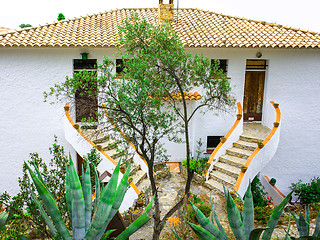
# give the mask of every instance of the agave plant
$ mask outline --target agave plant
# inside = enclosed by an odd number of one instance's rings
[[[320,239],[320,210],[319,212],[316,220],[316,224],[314,232],[312,236],[310,234],[310,212],[309,207],[305,209],[305,217],[300,211],[300,214],[293,213],[289,208],[289,210],[292,216],[294,217],[296,224],[300,237],[296,239]],[[288,227],[287,234],[288,236],[289,234],[289,229]],[[294,237],[290,236],[291,239],[295,239]],[[290,224],[290,219],[289,222]]]
[[[73,239],[78,240],[82,239],[87,240],[104,239],[115,230],[110,230],[105,233],[107,227],[109,223],[118,210],[122,202],[127,189],[130,165],[118,185],[118,179],[120,164],[120,160],[116,167],[107,185],[100,191],[100,187],[97,172],[93,164],[95,179],[95,193],[94,205],[92,199],[92,194],[90,172],[90,167],[88,163],[86,170],[83,174],[82,187],[71,157],[70,158],[70,164],[67,168],[66,179],[66,197],[70,218],[72,225],[72,235],[69,231],[61,216],[56,203],[43,180],[41,175],[36,165],[34,164],[35,172],[28,167],[29,172],[40,196],[43,204],[35,198],[33,199],[37,205],[42,216],[55,239],[62,239],[69,240]],[[119,240],[126,239],[133,233],[151,219],[147,214],[151,208],[153,200],[152,199],[142,215],[135,221],[123,232],[115,239]],[[26,239],[25,237],[20,239]],[[92,215],[93,208],[93,217]]]
[[[271,239],[272,233],[280,217],[283,212],[285,206],[291,197],[291,193],[274,209],[271,216],[266,228],[262,228],[254,229],[254,210],[253,199],[251,189],[251,183],[248,187],[243,202],[243,209],[242,214],[238,209],[230,193],[224,188],[228,218],[229,224],[231,228],[235,238],[238,240],[252,240],[259,239],[263,232],[262,240],[267,240]],[[229,239],[222,226],[214,209],[213,204],[211,198],[210,199],[213,217],[210,221],[190,200],[190,202],[195,213],[198,221],[201,227],[194,224],[188,222],[189,225],[198,236],[201,239],[208,240],[217,239],[221,240],[225,240]],[[214,223],[215,220],[216,226]]]
[[[9,215],[6,211],[2,211],[1,213],[0,211],[0,231],[4,225],[5,225]]]

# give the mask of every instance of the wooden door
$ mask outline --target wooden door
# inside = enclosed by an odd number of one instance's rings
[[[244,100],[243,107],[244,117],[244,121],[261,121],[262,117],[263,97],[264,91],[265,71],[246,71],[245,79]]]

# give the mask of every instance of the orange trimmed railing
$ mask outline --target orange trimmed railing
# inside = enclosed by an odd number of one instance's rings
[[[238,178],[235,186],[234,189],[238,192],[244,176],[247,169],[254,158],[260,151],[270,140],[275,134],[278,129],[280,123],[281,117],[281,113],[279,108],[279,104],[275,103],[272,101],[269,102],[274,106],[276,113],[276,120],[272,129],[268,136],[267,136],[263,142],[258,144],[258,146],[249,157],[244,165],[241,170],[240,174]]]
[[[148,168],[148,165],[145,159],[140,155],[135,146],[131,141],[129,141],[127,137],[122,131],[118,130],[118,131],[129,144],[137,153],[139,156],[143,161]],[[116,129],[118,129],[116,125],[113,123],[108,114],[106,109],[104,109],[105,116],[107,117],[107,118]],[[106,107],[104,106],[106,105],[102,104],[103,107]]]
[[[117,162],[113,159],[105,152],[101,149],[101,146],[97,147],[99,146],[95,144],[80,130],[80,128],[79,124],[74,123],[74,122],[71,117],[69,112],[70,104],[66,104],[64,108],[66,117],[70,123],[85,140],[94,147],[98,151],[103,155],[111,162],[116,166],[117,164]],[[130,183],[131,186],[137,194],[140,194],[141,192],[133,182]]]
[[[210,157],[207,163],[206,162],[206,167],[204,173],[203,172],[203,177],[206,177],[210,168],[210,167],[212,163],[215,158],[216,155],[228,138],[229,138],[236,128],[241,120],[242,116],[242,107],[240,102],[238,102],[237,105],[238,111],[237,118],[235,122],[231,128],[225,136],[220,139],[220,143],[218,145],[214,150],[210,156]]]
[[[275,186],[272,186],[283,198],[287,197]],[[270,179],[265,175],[264,174],[265,179],[269,182],[270,182]]]

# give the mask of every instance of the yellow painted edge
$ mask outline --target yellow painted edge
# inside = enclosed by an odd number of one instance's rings
[[[248,168],[253,159],[261,149],[258,147],[257,147],[247,160],[245,164],[243,165]],[[273,127],[271,131],[268,136],[267,136],[263,142],[264,147],[270,140],[274,135],[278,128],[277,127]],[[235,191],[238,191],[242,181],[244,175],[245,174],[241,172],[234,187]],[[269,102],[274,106],[276,113],[276,122],[279,122],[280,124],[281,117],[281,113],[279,108],[275,108],[274,104],[276,104],[272,101]]]
[[[117,164],[117,162],[113,159],[106,153],[102,150],[99,151],[98,149],[95,149],[104,155],[106,157],[116,166]],[[95,145],[85,134],[84,135],[80,129],[78,130],[77,130],[82,137],[87,141],[94,147],[95,147]],[[75,124],[70,115],[68,110],[65,109],[65,114],[68,120],[72,126]],[[135,184],[131,182],[130,184],[135,191],[138,195],[141,193],[139,189],[137,188]],[[71,104],[66,104],[65,107],[69,107],[70,105]]]
[[[285,198],[286,196],[275,186],[270,185],[281,195],[281,196]],[[270,181],[270,180],[265,174],[264,176],[269,183]]]
[[[216,148],[214,150],[210,156],[209,161],[208,159],[207,165],[211,165],[212,161],[213,161],[215,156],[220,149],[224,143],[220,142]],[[225,136],[226,141],[227,140],[238,125],[241,119],[237,119],[231,128]],[[237,102],[238,114],[241,114],[242,116],[242,107],[240,102]],[[207,170],[206,168],[203,174],[203,177],[207,177],[206,176],[208,172],[209,168]]]

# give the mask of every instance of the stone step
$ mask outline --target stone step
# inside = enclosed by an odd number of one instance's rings
[[[100,131],[102,130],[94,129],[85,129],[81,131],[83,132],[82,133],[86,135],[90,140],[96,144],[103,142],[109,139],[109,136],[107,136]]]
[[[239,140],[233,143],[233,147],[237,148],[246,149],[244,150],[254,151],[257,147],[258,146],[257,143],[250,142]]]
[[[218,194],[222,196],[224,196],[224,191],[223,184],[219,182],[214,180],[215,179],[210,179],[204,183],[204,186],[212,190]],[[231,188],[227,186],[226,187],[225,185],[226,189],[230,191],[233,188]]]
[[[241,135],[240,136],[240,140],[248,142],[257,143],[262,142],[265,140],[261,138],[258,138],[251,136],[243,134]]]
[[[232,147],[232,148],[226,150],[226,153],[229,155],[245,159],[247,159],[251,154],[253,152],[248,150],[236,148]]]
[[[219,161],[220,162],[226,163],[228,164],[239,168],[245,164],[246,160],[242,158],[240,158],[226,154],[227,155],[224,155],[220,156]]]
[[[236,182],[236,178],[233,177],[221,172],[214,170],[210,172],[210,178],[223,184],[228,187],[233,188]]]
[[[104,151],[108,151],[114,149],[118,148],[117,147],[117,144],[113,142],[107,141],[101,143],[98,145],[101,145],[103,150]]]
[[[133,175],[129,177],[129,179],[132,178],[132,182],[137,186],[139,186],[139,185],[142,181],[143,179],[147,178],[147,173],[144,171],[140,169],[139,171],[138,171]]]
[[[226,174],[235,178],[238,178],[239,175],[241,171],[242,170],[238,167],[233,166],[225,163],[219,162],[218,162],[214,165],[214,169],[221,172]]]
[[[122,152],[117,149],[112,149],[104,152],[109,155],[109,156],[115,160],[115,159],[119,158],[121,153],[124,153]]]

